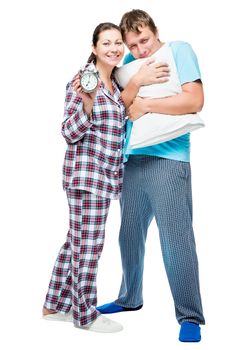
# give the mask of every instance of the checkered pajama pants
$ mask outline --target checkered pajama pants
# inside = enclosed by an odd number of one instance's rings
[[[61,248],[54,266],[50,283],[44,306],[57,312],[66,313],[72,308],[74,326],[80,326],[85,325],[94,321],[98,315],[98,311],[96,310],[97,298],[96,279],[98,263],[103,247],[105,234],[105,225],[110,203],[110,199],[97,196],[91,193],[80,190],[72,189],[68,189],[67,196],[69,205],[70,219],[70,227],[65,244]]]

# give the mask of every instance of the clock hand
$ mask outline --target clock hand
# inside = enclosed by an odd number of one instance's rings
[[[86,85],[86,87],[87,87],[90,81],[90,77],[89,75],[89,79]]]

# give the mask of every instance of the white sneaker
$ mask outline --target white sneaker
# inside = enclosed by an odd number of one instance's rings
[[[69,311],[68,313],[63,314],[58,312],[45,315],[42,316],[43,319],[51,321],[56,321],[71,322],[73,321],[72,312],[73,311]]]
[[[122,330],[123,328],[123,326],[117,322],[113,321],[106,317],[102,315],[99,315],[96,320],[89,325],[83,326],[78,326],[78,328],[91,331],[105,333],[109,333],[118,332]]]

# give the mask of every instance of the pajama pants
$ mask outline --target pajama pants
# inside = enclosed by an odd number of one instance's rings
[[[115,303],[125,307],[134,308],[143,304],[142,287],[145,247],[148,227],[154,217],[158,227],[162,253],[165,267],[169,283],[174,301],[176,316],[179,323],[187,321],[204,324],[204,320],[199,286],[198,263],[194,235],[192,225],[192,200],[190,163],[183,162],[146,155],[135,155],[130,157],[125,167],[124,173],[123,190],[121,200],[121,224],[119,240],[121,252],[123,275],[119,296]],[[152,304],[155,297],[152,293]]]
[[[68,189],[67,196],[69,205],[70,221],[70,227],[65,244],[61,248],[54,266],[50,283],[44,306],[57,312],[66,313],[72,308],[74,326],[82,326],[93,322],[99,314],[96,309],[97,299],[96,278],[97,274],[98,262],[103,248],[105,232],[105,225],[110,203],[110,199],[97,196],[91,193],[80,190],[72,189]]]

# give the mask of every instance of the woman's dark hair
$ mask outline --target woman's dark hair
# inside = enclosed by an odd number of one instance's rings
[[[105,23],[100,23],[95,29],[93,33],[92,42],[93,46],[96,47],[97,43],[98,42],[100,33],[101,33],[106,30],[116,29],[117,30],[121,33],[119,26],[116,25],[110,22],[103,22]],[[96,62],[96,57],[94,53],[90,53],[92,54],[90,55],[87,62],[89,63],[92,61]]]

